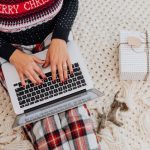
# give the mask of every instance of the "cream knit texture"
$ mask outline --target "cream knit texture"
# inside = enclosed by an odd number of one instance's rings
[[[118,109],[117,115],[117,119],[123,123],[123,127],[119,127],[110,122],[106,122],[106,128],[102,129],[99,134],[101,138],[100,142],[102,150],[150,150],[150,127],[149,129],[150,121],[150,83],[142,81],[132,82],[131,81],[125,82],[119,81],[119,66],[118,59],[119,49],[117,48],[119,43],[119,31],[123,29],[128,30],[133,30],[143,32],[150,29],[150,0],[79,0],[79,11],[74,24],[73,29],[74,38],[78,43],[81,49],[82,54],[86,62],[89,71],[91,75],[96,88],[105,93],[105,95],[100,99],[93,101],[88,104],[92,114],[92,118],[96,128],[97,124],[97,115],[92,109],[97,108],[101,113],[103,106],[107,113],[109,110],[115,94],[120,90],[118,100],[124,102],[128,105],[129,109],[127,112],[120,112]],[[11,126],[13,122],[15,115],[13,111],[9,96],[5,93],[4,89],[0,86],[0,150],[33,150],[32,146],[29,141],[26,140],[22,131],[20,128],[12,130]]]

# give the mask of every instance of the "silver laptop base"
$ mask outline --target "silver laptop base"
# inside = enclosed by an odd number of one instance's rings
[[[53,104],[31,111],[27,113],[22,114],[17,116],[13,125],[13,129],[15,127],[22,126],[26,124],[27,124],[43,119],[49,116],[55,115],[55,114],[63,112],[69,109],[74,108],[78,106],[82,105],[87,102],[95,99],[104,95],[104,94],[99,91],[95,89],[91,89],[82,93],[80,93],[74,96],[67,98],[62,101],[57,102]]]

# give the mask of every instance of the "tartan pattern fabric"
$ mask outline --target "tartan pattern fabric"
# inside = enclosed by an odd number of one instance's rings
[[[86,105],[85,105],[72,109],[71,109],[62,113],[43,119],[34,123],[29,124],[23,127],[26,134],[29,138],[34,146],[35,150],[86,150],[100,150],[100,147],[97,141],[96,136],[93,130],[93,124],[87,109]]]

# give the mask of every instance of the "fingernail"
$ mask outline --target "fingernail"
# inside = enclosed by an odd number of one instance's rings
[[[43,64],[42,67],[45,67],[45,64]]]
[[[64,80],[62,80],[61,82],[63,85],[64,81]]]
[[[53,80],[52,83],[55,83],[56,81],[57,80]]]
[[[23,85],[21,86],[24,88],[27,86]]]

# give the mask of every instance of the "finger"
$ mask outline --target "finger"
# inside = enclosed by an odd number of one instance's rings
[[[18,72],[22,86],[25,87],[26,85],[23,73],[19,72]]]
[[[70,60],[69,58],[67,61],[67,63],[69,68],[70,74],[73,74],[73,70],[71,61]]]
[[[67,64],[68,63],[64,62],[62,68],[63,66],[63,73],[65,82],[68,78],[68,73]]]
[[[56,64],[51,64],[51,68],[52,76],[52,80],[55,81],[56,79]]]
[[[45,61],[40,59],[41,58],[39,58],[35,56],[33,56],[34,61],[39,64],[44,64]]]
[[[36,81],[29,72],[25,72],[26,77],[34,84],[38,83]]]
[[[38,76],[34,70],[30,70],[30,74],[36,82],[36,83],[41,84],[43,82]]]
[[[49,55],[47,53],[46,58],[46,59],[42,67],[45,67],[43,68],[48,67],[49,63],[50,65],[49,60]]]
[[[41,66],[45,68],[49,66],[49,60],[46,59],[43,65]]]
[[[42,71],[37,65],[35,65],[34,69],[43,79],[48,78],[46,76]]]
[[[63,84],[64,81],[63,70],[62,63],[58,65],[58,72],[60,80]]]

